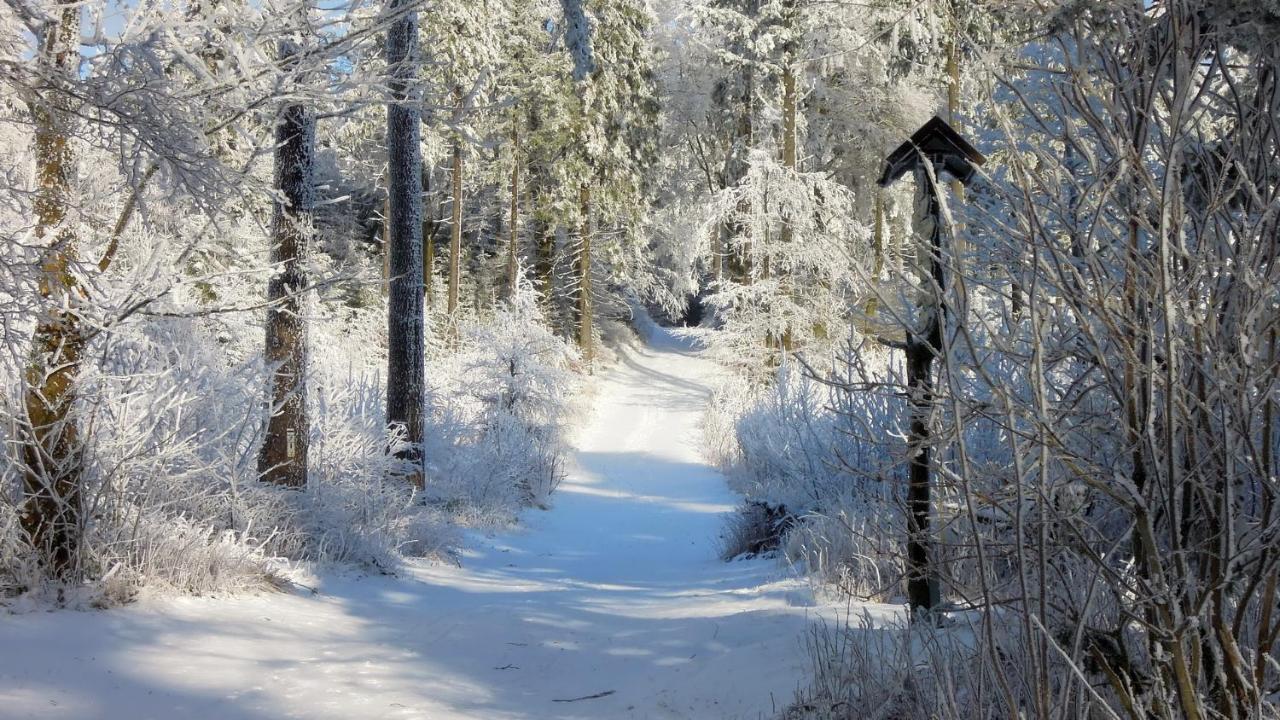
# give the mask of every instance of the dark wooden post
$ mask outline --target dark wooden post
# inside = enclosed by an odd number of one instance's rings
[[[917,229],[926,258],[921,258],[923,295],[921,321],[917,326],[906,328],[905,348],[910,411],[909,468],[907,499],[908,518],[907,561],[908,601],[913,619],[928,614],[941,604],[940,582],[932,560],[933,546],[930,527],[932,511],[932,476],[931,419],[934,408],[933,364],[942,349],[947,313],[946,252],[938,194],[938,179],[945,171],[962,184],[967,183],[985,158],[940,118],[936,116],[888,156],[884,172],[879,182],[881,187],[888,186],[909,171],[914,173],[917,186]]]

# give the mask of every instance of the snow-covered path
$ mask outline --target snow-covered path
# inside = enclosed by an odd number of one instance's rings
[[[406,578],[327,578],[318,594],[152,600],[104,613],[53,613],[0,617],[0,717],[261,720],[269,718],[691,718],[700,720],[764,717],[790,700],[802,668],[800,636],[813,612],[810,593],[799,581],[782,577],[773,561],[719,562],[715,554],[721,516],[736,502],[720,475],[699,457],[700,422],[714,365],[660,329],[647,347],[626,350],[619,364],[600,376],[594,416],[584,421],[576,443],[576,459],[549,512],[528,512],[522,532],[477,541],[464,553],[463,567],[415,566]]]

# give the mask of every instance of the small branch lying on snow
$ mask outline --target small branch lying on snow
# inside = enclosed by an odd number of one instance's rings
[[[614,694],[616,690],[609,690],[591,695],[568,699],[554,699],[551,701],[556,702],[565,703],[602,698]]]

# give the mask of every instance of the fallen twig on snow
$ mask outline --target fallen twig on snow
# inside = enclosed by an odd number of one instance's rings
[[[553,699],[552,702],[558,702],[565,703],[602,698],[614,694],[616,690],[608,690],[596,694],[567,699]]]

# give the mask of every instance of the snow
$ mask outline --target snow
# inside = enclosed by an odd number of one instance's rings
[[[0,714],[7,718],[217,718],[221,720],[280,718],[757,718],[789,703],[807,665],[800,639],[810,619],[836,609],[816,604],[808,586],[769,560],[717,561],[717,531],[737,500],[700,452],[702,414],[717,367],[675,333],[651,327],[648,345],[622,350],[617,365],[599,376],[592,418],[584,418],[574,445],[575,460],[549,512],[528,512],[523,530],[499,537],[475,538],[463,555],[462,567],[415,564],[401,577],[325,576],[316,592],[218,598],[150,598],[126,608],[100,612],[60,612],[0,617]]]

